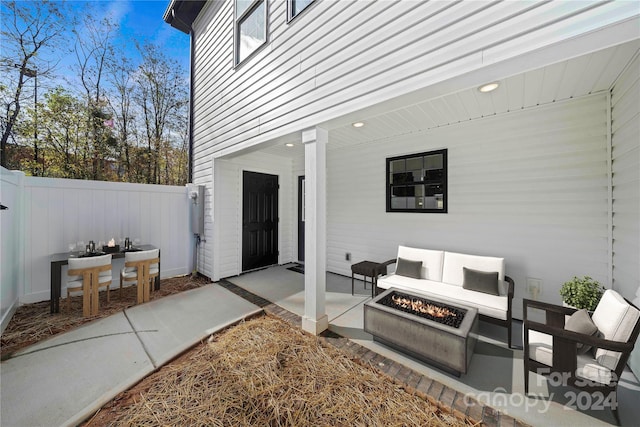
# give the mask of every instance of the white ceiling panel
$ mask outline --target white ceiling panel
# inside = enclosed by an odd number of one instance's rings
[[[455,95],[460,101],[464,106],[467,113],[467,117],[470,119],[479,118],[482,114],[474,93],[477,90],[473,89],[469,89],[456,93]]]
[[[538,69],[525,73],[524,78],[524,100],[523,104],[521,108],[525,108],[540,105],[540,93],[541,93],[540,89],[544,83],[544,69]]]
[[[356,112],[341,119],[332,121],[333,125],[327,125],[330,132],[328,149],[338,149],[347,146],[452,124],[511,111],[583,96],[597,92],[609,90],[622,71],[640,51],[640,39],[634,41],[523,73],[502,78],[498,89],[488,94],[480,93],[477,88],[464,88],[457,92],[430,99],[416,99],[399,107],[397,101],[382,103],[369,109],[369,116],[363,117]],[[298,142],[294,148],[285,147],[284,143],[300,137],[292,134],[292,138],[284,138],[259,148],[268,153],[289,157],[304,155],[302,144]],[[354,128],[351,124],[356,121],[366,122],[363,128]]]
[[[567,66],[567,62],[564,62],[552,65],[544,68],[544,80],[542,86],[540,87],[539,104],[545,104],[556,101],[556,97],[566,71]]]
[[[489,92],[494,110],[494,114],[498,114],[507,112],[509,104],[508,103],[508,96],[506,90],[501,90],[504,89],[499,87],[494,91],[490,93]]]
[[[510,77],[504,81],[507,95],[508,99],[508,111],[515,111],[523,108],[524,102],[524,74],[520,74],[515,76]]]
[[[566,62],[567,66],[557,93],[555,100],[556,101],[573,98],[579,96],[575,89],[581,79],[585,78],[586,68],[588,64],[590,55],[586,55]]]
[[[434,127],[442,126],[446,124],[445,118],[437,110],[433,105],[431,101],[425,101],[427,102],[420,103],[419,106],[423,111],[425,116],[423,126]]]
[[[609,88],[612,82],[615,82],[625,66],[629,63],[629,58],[632,58],[638,49],[638,44],[634,43],[627,43],[608,50],[613,52],[610,58],[606,63],[604,69],[596,83],[593,91],[605,90]]]
[[[490,94],[486,93],[482,93],[477,90],[472,89],[477,103],[479,106],[481,113],[481,117],[485,117],[494,115],[495,111],[491,96]],[[496,89],[500,91],[500,88]]]

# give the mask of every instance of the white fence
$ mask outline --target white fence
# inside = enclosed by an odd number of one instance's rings
[[[193,241],[189,221],[189,201],[185,187],[29,177],[20,172],[11,171],[1,168],[0,202],[9,208],[0,213],[2,222],[0,258],[1,266],[1,300],[2,330],[18,305],[50,299],[50,254],[69,251],[69,245],[81,241],[88,243],[91,239],[97,244],[102,241],[127,237],[161,248],[161,274],[163,278],[186,274],[190,271],[193,254]],[[113,268],[116,273],[122,267],[123,259],[114,260]],[[119,287],[118,276],[115,272],[112,287]],[[63,267],[63,276],[67,273]]]

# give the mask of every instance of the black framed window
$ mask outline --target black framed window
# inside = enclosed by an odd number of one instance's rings
[[[395,212],[447,213],[447,149],[394,157],[386,159],[386,212]]]
[[[235,61],[236,65],[240,64],[267,42],[267,0],[235,0],[236,25],[235,32],[236,36],[235,53]]]
[[[288,0],[288,19],[289,21],[293,19],[312,3],[315,0]]]

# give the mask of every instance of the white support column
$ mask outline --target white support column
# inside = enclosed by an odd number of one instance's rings
[[[305,209],[305,311],[302,320],[302,329],[313,334],[317,335],[328,328],[328,317],[325,312],[326,270],[326,144],[328,140],[328,131],[317,127],[302,132],[302,140],[305,145],[305,184],[306,190]]]

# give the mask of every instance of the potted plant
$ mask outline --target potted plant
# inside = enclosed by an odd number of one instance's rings
[[[588,276],[580,278],[575,275],[572,279],[564,283],[560,290],[563,301],[566,305],[580,309],[585,309],[592,311],[595,309],[605,289],[599,282]]]

